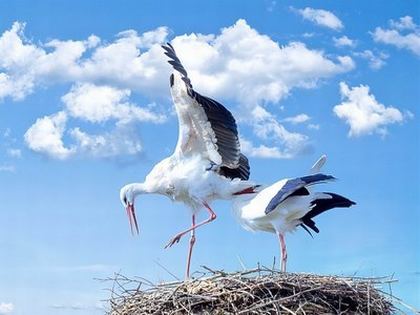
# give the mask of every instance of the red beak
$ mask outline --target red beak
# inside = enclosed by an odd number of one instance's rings
[[[127,214],[129,220],[131,232],[134,236],[135,232],[137,234],[139,234],[139,230],[137,220],[136,218],[134,204],[132,204],[128,203],[126,208]]]

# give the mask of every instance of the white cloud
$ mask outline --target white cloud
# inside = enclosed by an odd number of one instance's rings
[[[58,112],[56,114],[37,119],[35,123],[27,130],[24,136],[25,141],[29,148],[36,152],[45,154],[50,157],[60,159],[65,159],[74,154],[74,148],[69,148],[65,147],[62,139],[65,129],[67,118],[66,112]]]
[[[4,68],[5,72],[0,72],[0,100],[6,96],[10,96],[15,100],[23,99],[27,94],[31,93],[34,87],[34,76],[33,61],[41,57],[43,53],[43,50],[31,44],[25,45],[24,43],[25,39],[23,34],[24,24],[22,23],[15,22],[10,30],[4,32],[0,38],[0,69]]]
[[[25,141],[29,148],[39,153],[62,160],[78,156],[86,156],[96,158],[108,158],[126,155],[138,155],[142,150],[142,146],[132,127],[134,121],[146,121],[157,123],[165,122],[166,116],[152,112],[152,108],[141,108],[128,102],[130,90],[123,90],[108,86],[98,86],[87,83],[74,85],[69,92],[61,98],[66,108],[56,114],[38,119],[28,130],[25,135]],[[66,123],[69,118],[83,120],[92,123],[102,123],[112,119],[116,121],[114,129],[96,134],[89,134],[83,131],[78,126],[67,130]],[[69,145],[65,145],[65,139],[66,134],[68,139]]]
[[[403,16],[405,17],[401,17],[398,21],[390,20],[390,23],[391,27],[396,29],[403,30],[413,30],[417,28],[417,26],[414,22],[412,17],[410,16]]]
[[[16,139],[12,134],[12,130],[9,128],[7,128],[3,130],[5,131],[0,132],[0,151],[5,150],[7,156],[13,158],[20,158],[22,154],[21,150],[16,148],[15,148],[17,140]]]
[[[168,76],[171,70],[159,44],[166,40],[168,30],[164,26],[138,36],[136,31],[130,30],[119,33],[116,40],[110,43],[101,43],[100,39],[93,35],[86,40],[73,40],[63,41],[55,39],[43,45],[38,46],[26,40],[23,34],[24,24],[16,22],[11,29],[3,33],[0,42],[6,49],[0,49],[0,68],[5,69],[0,75],[0,96],[20,99],[32,92],[36,84],[48,85],[57,82],[83,82],[100,85],[106,85],[131,90],[154,97],[168,94],[168,85],[161,82],[168,82]],[[278,101],[296,87],[314,87],[319,79],[327,78],[353,69],[354,64],[349,56],[337,58],[337,62],[326,57],[322,51],[308,49],[303,43],[295,42],[282,46],[249,26],[245,20],[238,20],[234,25],[223,29],[219,35],[211,34],[206,35],[200,34],[181,35],[174,38],[173,43],[186,66],[195,86],[214,95],[249,103],[250,99],[254,101]],[[85,55],[89,49],[91,54]],[[43,48],[48,47],[48,51]]]
[[[420,57],[420,28],[415,24],[410,16],[406,16],[401,18],[396,22],[392,20],[390,22],[390,29],[384,29],[378,26],[372,34],[374,41],[396,46],[398,48],[402,49],[406,49],[410,51]]]
[[[114,129],[104,133],[93,135],[87,133],[83,131],[78,127],[66,130],[66,123],[68,119],[66,112],[62,111],[52,115],[43,117],[38,119],[27,131],[24,136],[25,141],[29,148],[36,152],[49,156],[49,157],[63,160],[77,156],[85,156],[95,158],[109,158],[126,155],[137,155],[143,150],[140,141],[133,130],[130,124],[118,123]],[[69,136],[69,145],[65,145],[64,138],[66,134]]]
[[[249,142],[245,144],[241,143],[245,150],[247,152],[252,156],[282,158],[290,158],[308,151],[310,147],[308,136],[298,133],[289,131],[278,121],[274,115],[270,113],[260,106],[257,106],[252,113],[252,127],[255,134],[261,141],[269,142],[271,146],[261,145],[255,146]]]
[[[169,29],[167,27],[161,26],[154,30],[143,33],[139,38],[139,47],[146,48],[150,48],[155,45],[163,43],[166,39],[169,33]],[[134,33],[135,37],[136,33]]]
[[[308,7],[296,10],[296,12],[300,14],[303,18],[312,22],[318,25],[326,27],[335,30],[340,30],[344,28],[342,21],[335,15],[331,12],[326,10],[320,9],[315,9]]]
[[[160,43],[166,41],[166,32],[162,32],[162,28],[157,29],[139,36],[136,31],[131,30],[118,33],[117,40],[111,43],[97,47],[92,53],[91,58],[86,58],[80,61],[76,68],[79,72],[73,81],[80,81],[121,87],[135,91],[149,96],[164,95],[168,95],[168,84],[161,84],[164,82],[168,82],[169,68],[166,63],[166,56],[163,55]]]
[[[372,69],[377,70],[381,69],[385,64],[386,66],[386,62],[385,60],[390,56],[382,52],[376,53],[376,54],[370,50],[365,50],[362,52],[355,52],[354,55],[360,57],[369,61],[369,67]]]
[[[157,123],[163,122],[166,118],[164,115],[155,113],[148,109],[138,107],[128,102],[128,98],[131,93],[129,89],[119,89],[109,86],[99,86],[88,83],[74,85],[67,94],[62,97],[62,100],[65,105],[68,112],[72,117],[79,118],[94,123],[102,122],[113,119],[126,123],[134,121],[147,121]]]
[[[335,46],[338,47],[355,47],[356,45],[356,44],[355,40],[353,40],[344,35],[345,36],[338,37],[340,38],[333,37],[333,41]]]
[[[24,24],[17,22],[0,36],[0,100],[9,97],[15,100],[23,99],[39,86],[47,87],[59,83],[71,83],[73,88],[61,98],[65,106],[63,113],[39,118],[25,135],[25,141],[31,149],[64,160],[83,151],[95,156],[104,151],[104,143],[111,144],[118,129],[90,135],[76,127],[68,131],[63,127],[68,119],[99,123],[111,120],[118,124],[136,121],[161,122],[165,119],[164,115],[156,113],[154,108],[137,106],[129,101],[130,94],[137,93],[150,98],[166,99],[169,95],[168,79],[171,68],[167,63],[160,44],[168,39],[169,29],[164,27],[140,34],[133,30],[120,32],[114,41],[106,42],[93,34],[84,40],[64,40],[54,39],[46,43],[35,44],[24,37]],[[241,104],[238,116],[257,130],[262,123],[254,120],[244,119],[245,114],[268,102],[276,103],[288,96],[294,88],[315,88],[320,81],[354,69],[355,65],[351,56],[327,56],[323,51],[311,49],[301,42],[292,42],[281,45],[249,26],[245,20],[240,19],[234,25],[222,29],[219,34],[188,34],[176,36],[172,41],[191,78],[195,88],[200,92],[221,100],[229,99]],[[301,148],[292,149],[293,143],[302,146],[305,136],[288,131],[271,117],[268,125],[288,152],[298,152]],[[340,28],[328,12],[316,20]],[[128,145],[136,149],[123,152],[139,152],[139,147],[136,137],[132,142],[128,140]],[[49,133],[49,145],[43,137]],[[65,145],[70,139],[74,142]]]
[[[361,85],[357,87],[349,87],[346,83],[342,82],[340,84],[340,91],[343,102],[335,106],[333,110],[336,115],[350,126],[349,135],[350,137],[376,133],[383,135],[386,135],[387,131],[386,126],[390,124],[403,122],[404,118],[403,114],[396,108],[389,106],[387,107],[377,101],[374,95],[370,93],[368,86]]]
[[[11,157],[18,158],[19,158],[23,155],[22,154],[20,149],[8,148],[7,151],[7,155]]]
[[[25,140],[28,147],[35,151],[46,155],[50,157],[64,160],[72,157],[83,156],[98,158],[108,158],[127,155],[131,156],[139,154],[142,150],[141,142],[133,129],[133,121],[148,121],[156,123],[162,122],[167,118],[163,115],[156,114],[149,108],[141,108],[129,103],[127,99],[130,94],[130,90],[122,90],[107,86],[98,86],[91,84],[85,83],[73,86],[69,92],[61,98],[66,108],[59,113],[38,119],[28,130],[25,135]],[[113,129],[95,134],[89,134],[78,127],[68,129],[66,123],[69,118],[84,120],[91,123],[102,123],[112,119],[116,121]],[[71,143],[66,146],[65,141]]]
[[[306,32],[302,34],[302,37],[307,38],[311,38],[315,36],[316,34],[312,32]]]
[[[5,315],[12,314],[14,307],[13,303],[10,303],[0,302],[0,315]]]
[[[126,155],[137,155],[142,151],[142,147],[141,143],[125,125],[117,126],[117,129],[105,133],[94,135],[86,134],[88,133],[82,131],[78,128],[71,129],[69,133],[76,142],[76,145],[78,154],[86,155],[90,157],[109,158]]]
[[[7,172],[12,173],[16,171],[16,167],[10,162],[12,159],[16,159],[21,158],[22,154],[20,149],[15,148],[16,144],[16,138],[12,135],[12,131],[10,128],[6,128],[0,131],[0,154],[4,152],[4,156],[6,157],[5,162],[0,162],[0,172]]]
[[[283,147],[282,151],[284,156],[290,158],[294,156],[298,155],[305,151],[308,146],[308,136],[295,132],[290,132],[282,125],[278,121],[273,118],[269,118],[256,123],[255,123],[254,127],[254,131],[258,137],[265,140],[273,141],[279,143]]]
[[[307,128],[313,130],[318,130],[320,129],[320,125],[318,124],[309,124],[308,123]]]
[[[289,158],[293,157],[289,154],[286,154],[283,152],[277,147],[269,147],[264,145],[254,146],[254,144],[248,140],[247,140],[243,138],[241,140],[241,151],[248,156],[252,157],[263,158],[271,158],[282,159]]]
[[[284,119],[283,120],[283,121],[288,122],[294,124],[298,124],[306,122],[312,118],[306,114],[302,113],[292,117],[288,117]]]
[[[9,97],[15,100],[23,99],[34,90],[37,85],[50,85],[59,82],[86,82],[106,84],[121,86],[147,94],[152,91],[156,92],[156,83],[167,81],[168,70],[161,49],[158,44],[165,41],[168,31],[164,26],[139,36],[136,31],[130,30],[119,33],[117,38],[114,42],[101,44],[100,38],[93,35],[89,36],[87,40],[69,40],[65,41],[54,39],[44,44],[36,45],[27,40],[23,33],[25,27],[24,23],[15,22],[10,30],[5,31],[0,38],[0,70],[4,69],[0,74],[0,100]],[[86,52],[90,50],[91,56],[85,57]],[[140,48],[149,49],[142,53]]]
[[[289,95],[290,91],[295,88],[314,88],[320,80],[352,70],[355,66],[353,60],[348,56],[337,56],[337,61],[327,58],[322,51],[309,49],[302,42],[292,42],[282,46],[275,42],[267,36],[259,33],[248,25],[245,20],[238,20],[234,25],[223,29],[218,36],[212,34],[208,35],[194,34],[178,36],[172,41],[180,57],[188,71],[193,83],[197,90],[216,98],[233,99],[249,108],[265,102],[277,102]]]

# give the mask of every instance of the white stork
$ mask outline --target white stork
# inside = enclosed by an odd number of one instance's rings
[[[191,232],[185,277],[189,277],[191,255],[195,240],[195,229],[216,219],[216,215],[210,206],[211,201],[217,199],[230,199],[235,195],[253,193],[256,186],[248,181],[250,170],[247,158],[241,153],[236,122],[233,116],[223,105],[212,99],[202,95],[194,90],[186,71],[171,44],[167,43],[163,48],[174,70],[170,77],[170,85],[172,97],[179,121],[179,132],[177,145],[173,154],[156,164],[146,177],[144,183],[135,183],[124,186],[120,192],[120,198],[127,212],[132,232],[138,232],[138,228],[134,206],[136,196],[140,194],[160,194],[168,197],[172,200],[183,202],[191,209],[192,217],[192,223],[191,227],[175,235],[164,248],[170,247],[180,241],[181,237]],[[209,218],[196,224],[196,213],[203,208],[209,212]]]
[[[246,229],[252,231],[263,231],[276,233],[279,239],[281,256],[281,271],[286,272],[287,254],[285,238],[285,233],[293,231],[300,226],[303,228],[312,236],[309,228],[318,234],[319,230],[313,220],[314,217],[328,210],[335,208],[350,207],[356,203],[338,194],[327,192],[314,192],[311,186],[336,179],[332,176],[319,173],[320,168],[324,165],[326,158],[324,154],[312,167],[311,171],[313,174],[301,177],[289,179],[283,179],[267,187],[259,189],[258,194],[238,196],[234,198],[233,207],[233,211],[242,226]]]

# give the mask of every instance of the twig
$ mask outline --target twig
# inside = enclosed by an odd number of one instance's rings
[[[179,278],[171,272],[159,262],[156,260],[154,260],[154,262],[169,274],[178,281],[180,281],[180,278]]]

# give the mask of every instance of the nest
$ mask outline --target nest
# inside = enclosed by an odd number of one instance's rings
[[[261,268],[229,274],[221,271],[214,271],[204,267],[208,271],[196,279],[185,281],[179,281],[155,285],[143,279],[130,279],[121,275],[115,276],[110,303],[109,315],[170,314],[305,314],[390,314],[395,310],[391,303],[377,287],[385,282],[384,278],[367,278],[324,276],[309,274],[284,273],[266,268]]]

